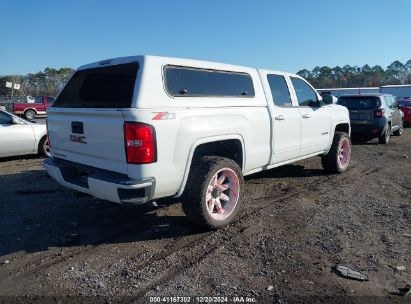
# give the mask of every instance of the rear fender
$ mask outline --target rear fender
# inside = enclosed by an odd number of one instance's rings
[[[227,140],[238,140],[241,142],[242,150],[242,166],[241,170],[243,170],[245,164],[246,158],[244,146],[245,146],[243,137],[237,134],[225,134],[227,135],[209,137],[200,139],[193,143],[193,145],[191,146],[189,155],[185,169],[183,179],[181,184],[175,197],[180,197],[182,194],[185,188],[193,159],[194,153],[197,147],[203,144]]]

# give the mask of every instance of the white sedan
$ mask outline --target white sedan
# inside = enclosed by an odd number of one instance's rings
[[[48,157],[50,156],[50,148],[48,142],[46,126],[30,122],[26,120],[5,111],[0,110],[0,157],[4,157],[21,155],[32,154],[39,154]]]

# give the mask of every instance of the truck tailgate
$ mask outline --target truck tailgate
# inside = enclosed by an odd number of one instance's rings
[[[48,130],[51,143],[52,156],[94,167],[127,174],[127,165],[124,142],[124,118],[121,110],[115,109],[52,109],[48,114]]]

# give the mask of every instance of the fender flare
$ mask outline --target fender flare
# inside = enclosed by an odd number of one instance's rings
[[[36,114],[37,116],[38,113],[36,109],[34,108],[30,108],[32,107],[24,109],[23,114],[27,113],[26,112],[26,111],[31,110],[33,110]]]
[[[328,147],[328,149],[323,153],[326,154],[327,154],[331,148],[332,143],[335,135],[335,132],[337,125],[342,124],[348,124],[349,128],[349,135],[351,138],[351,127],[350,120],[341,119],[336,121],[335,121],[331,124],[330,137],[330,141]]]
[[[244,140],[242,136],[238,134],[227,134],[225,135],[216,136],[201,138],[196,140],[191,146],[186,165],[184,172],[183,179],[181,183],[175,196],[173,197],[177,198],[181,196],[185,188],[188,178],[194,153],[197,147],[202,144],[210,143],[225,140],[238,140],[241,142],[242,150],[242,166],[241,170],[243,171],[245,167],[246,156],[245,151],[245,145]]]
[[[338,126],[336,125],[344,124],[348,124],[349,128],[349,134],[351,137],[351,127],[350,120],[347,120],[341,119],[336,121],[335,121],[332,126],[332,134],[331,141],[334,136],[336,127]]]

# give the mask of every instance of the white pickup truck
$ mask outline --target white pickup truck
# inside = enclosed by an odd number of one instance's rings
[[[49,175],[64,186],[113,202],[138,204],[164,197],[181,197],[184,212],[195,223],[213,229],[222,227],[234,220],[240,209],[242,202],[243,176],[269,169],[317,155],[321,156],[323,166],[327,171],[337,173],[345,171],[350,163],[350,123],[347,109],[322,99],[308,82],[296,75],[282,72],[194,60],[149,56],[136,56],[101,61],[80,67],[68,82],[48,112],[48,131],[51,147],[52,158],[43,162]]]

